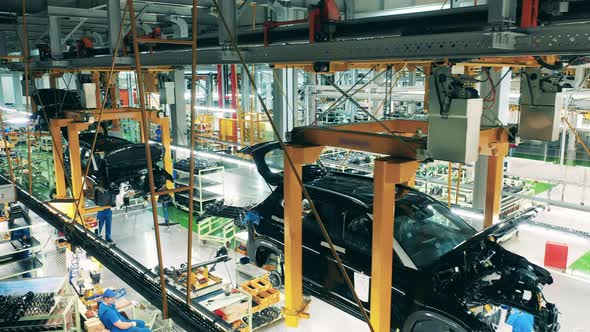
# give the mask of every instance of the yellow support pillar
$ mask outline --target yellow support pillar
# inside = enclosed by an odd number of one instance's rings
[[[84,210],[85,202],[84,195],[81,191],[83,187],[82,179],[83,179],[80,151],[79,132],[88,128],[89,123],[71,123],[67,125],[68,137],[68,143],[70,158],[70,163],[72,194],[75,201],[74,212],[78,205],[79,212],[82,216],[85,214]],[[81,224],[85,222],[80,219]]]
[[[302,189],[297,180],[296,174],[302,175],[302,164],[311,163],[317,160],[323,147],[309,147],[287,146],[285,153],[288,153],[293,162],[295,170],[292,169],[286,157],[285,156],[284,175],[284,252],[285,257],[284,261],[285,277],[285,309],[284,307],[286,325],[290,327],[297,327],[300,318],[309,316],[304,311],[306,305],[303,300],[302,283]]]
[[[163,163],[164,168],[169,174],[173,174],[173,169],[171,149],[171,143],[170,122],[168,116],[163,118],[153,118],[151,121],[160,126],[161,130],[161,143],[165,149],[165,153]],[[167,188],[170,189],[174,188],[174,183],[169,181],[167,183]]]
[[[56,191],[56,198],[65,198],[67,195],[67,190],[65,178],[65,172],[63,166],[63,147],[61,143],[61,128],[73,120],[67,119],[50,119],[50,133],[52,137],[53,146],[52,147],[52,151],[54,163],[54,168]]]
[[[419,162],[389,158],[375,159],[374,172],[373,230],[372,253],[371,289],[370,300],[370,320],[375,332],[389,332],[391,317],[391,296],[393,261],[394,220],[395,202],[395,184],[409,183],[414,179]]]
[[[488,158],[487,181],[486,188],[486,194],[484,216],[484,228],[490,227],[499,220],[499,217],[502,192],[503,175],[504,155],[500,154],[501,155],[490,155]]]

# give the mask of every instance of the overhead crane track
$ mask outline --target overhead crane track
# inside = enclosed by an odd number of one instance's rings
[[[72,228],[67,225],[69,218],[50,206],[34,197],[20,187],[16,186],[18,201],[34,212],[59,231],[65,233],[69,242],[73,245],[83,248],[89,255],[94,257],[102,264],[156,307],[162,308],[162,296],[158,276],[133,258],[116,247],[110,247],[98,239],[93,232],[86,232],[82,225],[75,223]],[[198,304],[193,304],[189,307],[185,300],[185,294],[167,283],[169,314],[176,324],[189,331],[231,331],[231,326]],[[10,183],[6,176],[0,175],[0,181],[4,183]]]

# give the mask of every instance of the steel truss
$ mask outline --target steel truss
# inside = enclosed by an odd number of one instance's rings
[[[590,23],[576,23],[578,24],[558,25],[519,30],[508,32],[486,32],[482,31],[411,36],[400,36],[315,43],[305,43],[288,45],[252,46],[241,47],[246,63],[306,63],[322,61],[363,62],[390,60],[426,60],[450,58],[464,60],[485,57],[504,57],[530,55],[567,55],[586,54],[590,52]],[[40,71],[55,68],[92,68],[109,66],[112,58],[109,56],[90,58],[40,62],[30,62],[30,71]],[[184,66],[191,65],[192,50],[181,50],[159,52],[141,55],[141,64],[145,67],[168,65]],[[240,62],[233,52],[218,48],[199,49],[199,64],[235,64]],[[132,57],[118,57],[116,66],[134,67],[134,61]],[[3,65],[15,70],[24,70],[23,63],[8,63]]]

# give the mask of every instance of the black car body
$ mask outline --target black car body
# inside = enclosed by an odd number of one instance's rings
[[[32,116],[36,131],[49,131],[49,125],[48,120],[63,117],[64,111],[81,110],[82,108],[81,102],[77,92],[67,90],[50,88],[52,89],[38,89],[32,92],[32,97],[39,110]]]
[[[86,180],[84,192],[86,198],[93,200],[96,205],[121,207],[127,203],[126,197],[145,197],[150,193],[145,148],[144,143],[133,143],[124,139],[99,133],[97,139],[93,155],[90,154],[95,133],[80,133],[79,139],[80,143],[81,165],[82,173],[90,162],[89,174]],[[150,143],[154,182],[154,186],[157,191],[164,188],[167,180],[172,181],[172,176],[157,164],[163,160],[165,149],[160,143]],[[69,151],[66,150],[64,159],[66,168],[70,168]]]
[[[534,331],[556,331],[560,328],[557,321],[558,311],[554,305],[545,301],[542,291],[543,286],[553,282],[550,272],[507,250],[491,240],[493,234],[511,225],[502,222],[479,233],[446,207],[429,196],[414,189],[400,185],[396,187],[393,270],[391,320],[392,330],[411,331],[495,331],[500,318],[501,308],[507,308],[509,313],[522,311],[534,315]],[[316,172],[305,172],[304,183],[352,281],[355,273],[371,274],[373,182],[371,178],[342,173]],[[303,226],[303,271],[305,288],[313,294],[360,318],[360,313],[341,275],[316,222],[310,212],[304,208]],[[267,152],[279,148],[275,143],[263,143],[247,150],[254,158],[262,176],[271,180],[276,186],[270,196],[249,212],[250,236],[248,252],[258,265],[268,264],[271,257],[282,255],[284,235],[283,186],[278,180],[280,173],[268,171],[268,167],[260,167]],[[282,267],[278,265],[277,270],[282,273]],[[365,309],[371,308],[367,301]]]

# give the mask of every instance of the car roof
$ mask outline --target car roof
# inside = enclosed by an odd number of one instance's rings
[[[329,193],[346,197],[349,197],[362,203],[369,208],[373,206],[374,189],[373,186],[373,178],[345,173],[332,173],[323,177],[305,183],[307,186]],[[396,201],[410,202],[414,203],[431,202],[436,202],[427,195],[412,188],[397,184],[396,189],[398,193],[400,188],[404,189],[403,195],[396,195]]]

